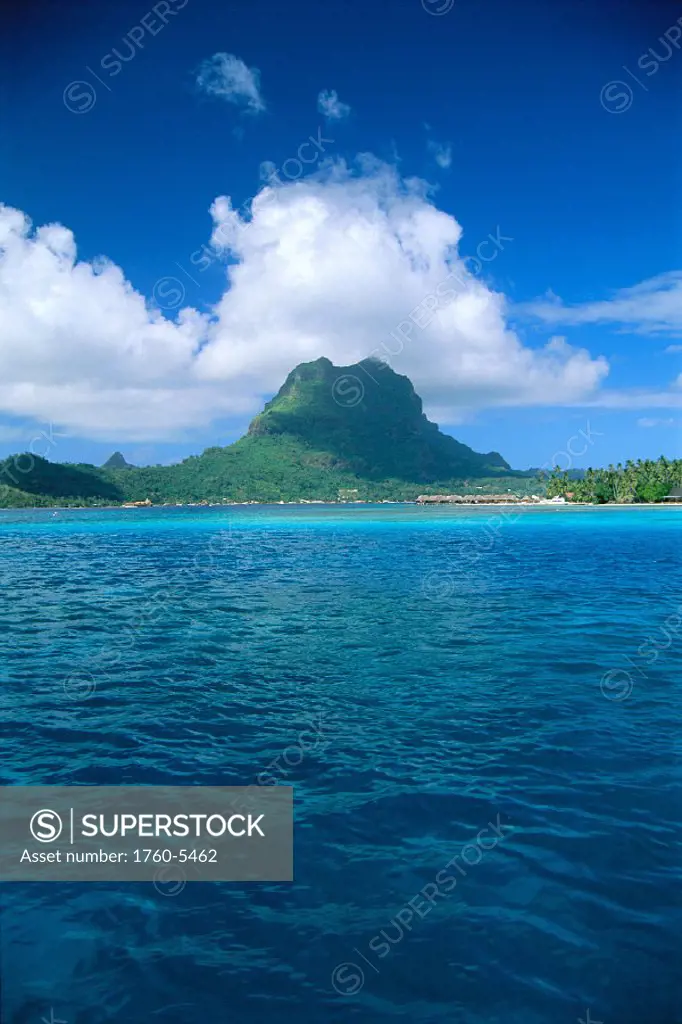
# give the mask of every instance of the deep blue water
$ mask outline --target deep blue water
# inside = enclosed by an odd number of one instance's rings
[[[248,785],[265,779],[295,786],[295,883],[289,884],[192,883],[158,890],[150,884],[6,884],[0,887],[1,1008],[3,1024],[62,1020],[70,1024],[260,1022],[412,1021],[457,1024],[575,1024],[581,1018],[611,1024],[679,1024],[682,1020],[682,906],[680,654],[682,643],[682,509],[532,509],[523,511],[402,507],[250,507],[212,509],[0,512],[3,746],[0,783]],[[484,853],[475,838],[487,828]]]

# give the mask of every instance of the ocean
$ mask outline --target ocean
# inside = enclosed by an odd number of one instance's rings
[[[0,886],[0,1007],[2,1024],[277,1022],[319,1024],[389,1020],[439,1024],[681,1024],[682,980],[679,953],[682,907],[680,654],[682,650],[682,508],[422,508],[404,505],[0,511],[3,785],[289,785],[295,788],[295,879],[293,883],[186,882],[171,877],[162,883],[6,883]]]

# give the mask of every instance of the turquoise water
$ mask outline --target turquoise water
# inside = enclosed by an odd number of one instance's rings
[[[590,1019],[608,1024],[682,1022],[680,816],[682,788],[679,667],[682,642],[682,509],[449,509],[394,505],[0,512],[3,738],[0,782],[7,784],[287,784],[295,786],[295,883],[287,884],[16,884],[1,887],[0,935],[2,1024],[27,1024],[51,1016],[75,1024],[98,1022],[331,1022],[391,1020],[472,1024],[535,1024]]]

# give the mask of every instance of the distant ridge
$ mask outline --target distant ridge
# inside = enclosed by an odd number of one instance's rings
[[[116,451],[111,455],[103,465],[102,468],[107,469],[116,469],[135,468],[132,464],[128,463],[120,452]]]

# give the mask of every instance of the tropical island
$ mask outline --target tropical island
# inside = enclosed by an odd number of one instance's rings
[[[579,473],[554,471],[547,477],[538,471],[514,471],[498,452],[479,453],[439,430],[423,413],[422,402],[409,379],[374,359],[339,368],[323,357],[294,368],[278,392],[251,423],[245,436],[227,447],[211,447],[174,465],[133,467],[116,451],[103,466],[53,463],[27,452],[0,461],[0,508],[136,506],[251,502],[456,501],[462,503],[545,498],[594,503],[663,501],[682,481],[682,461],[662,459]]]

